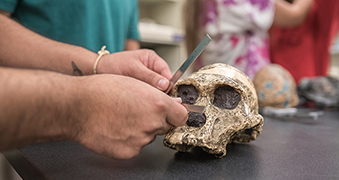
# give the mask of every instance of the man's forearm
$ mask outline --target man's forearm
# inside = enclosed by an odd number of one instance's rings
[[[140,49],[140,45],[138,41],[131,39],[127,39],[125,42],[125,46],[124,50],[128,51],[132,50],[136,50]]]
[[[0,67],[0,127],[0,151],[16,147],[20,147],[31,144],[36,143],[49,141],[70,139],[72,133],[76,133],[73,119],[71,113],[76,113],[75,108],[72,109],[76,103],[76,84],[73,80],[77,78],[52,72],[32,70],[24,70]],[[73,122],[72,127],[70,122]]]
[[[73,74],[73,68],[71,62],[73,61],[76,65],[81,70],[84,75],[92,74],[94,62],[97,56],[97,54],[81,47],[67,44],[51,40],[29,30],[5,15],[0,14],[0,66],[37,69],[41,69],[59,72],[66,74]]]

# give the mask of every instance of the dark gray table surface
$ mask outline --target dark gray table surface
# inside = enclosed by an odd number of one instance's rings
[[[339,112],[327,112],[316,121],[306,119],[282,120],[265,117],[262,134],[254,142],[243,144],[231,144],[227,146],[227,155],[221,159],[217,159],[212,155],[206,153],[199,148],[195,148],[191,153],[181,153],[163,146],[162,141],[164,136],[158,136],[153,143],[145,147],[137,157],[129,160],[115,160],[95,154],[75,142],[55,142],[35,145],[4,153],[11,164],[24,179],[60,179],[64,180],[71,179],[97,179],[101,180],[110,179],[202,179],[300,179],[339,179]]]

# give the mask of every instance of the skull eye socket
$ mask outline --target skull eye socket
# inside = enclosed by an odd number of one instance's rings
[[[240,101],[241,100],[241,96],[239,92],[236,91],[233,87],[226,85],[225,85],[217,88],[214,92],[214,100],[213,104],[218,107],[224,109],[235,109]]]
[[[196,89],[193,85],[180,85],[178,88],[177,93],[178,91],[178,97],[180,97],[181,98],[183,103],[190,104],[194,104],[198,98],[198,93]]]

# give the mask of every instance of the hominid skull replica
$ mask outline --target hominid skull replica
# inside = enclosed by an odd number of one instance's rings
[[[206,106],[204,113],[189,112],[189,117],[186,125],[179,127],[173,127],[166,135],[164,139],[164,145],[182,152],[186,152],[195,147],[201,147],[203,150],[220,158],[226,155],[226,145],[233,142],[249,142],[256,139],[260,135],[263,124],[263,117],[258,112],[258,101],[255,89],[250,79],[243,73],[234,67],[224,64],[219,63],[207,66],[185,79],[179,80],[174,87],[173,92],[173,96],[181,97],[184,103]]]

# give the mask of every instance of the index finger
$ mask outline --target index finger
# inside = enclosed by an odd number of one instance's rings
[[[171,71],[168,65],[165,60],[164,60],[155,52],[150,50],[148,53],[148,57],[145,58],[147,59],[142,59],[144,65],[151,70],[161,75],[169,80],[170,78],[171,80],[172,75]]]
[[[178,127],[181,126],[185,125],[186,122],[188,118],[188,113],[185,107],[176,99],[169,98],[171,99],[171,100],[168,107],[169,107],[167,113],[167,122],[173,125]]]

